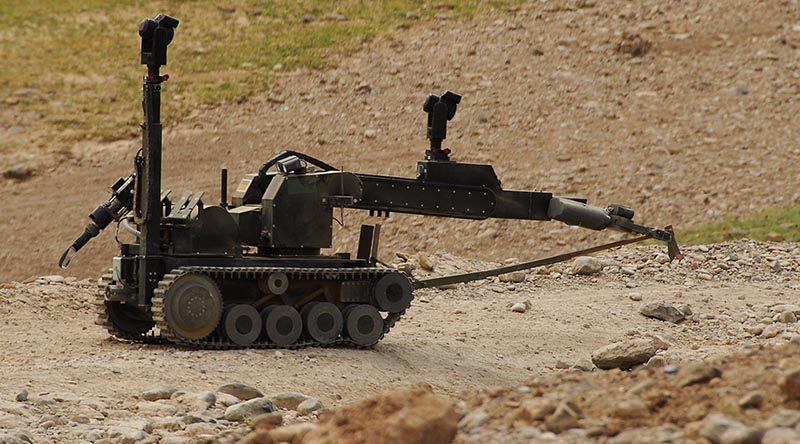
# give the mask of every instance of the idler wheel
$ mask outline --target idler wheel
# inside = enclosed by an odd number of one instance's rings
[[[332,342],[337,339],[341,332],[343,327],[343,315],[336,305],[328,302],[311,302],[303,307],[301,313],[305,329],[309,336],[316,341],[323,344],[327,344]]]
[[[363,304],[356,304],[346,308],[344,314],[344,327],[346,335],[355,343],[362,346],[370,346],[375,344],[382,337],[384,324],[379,312],[374,306]]]
[[[202,339],[214,331],[218,324],[222,313],[222,300],[219,290],[214,282],[209,278],[199,274],[190,273],[181,276],[171,285],[164,296],[164,319],[175,335],[182,339],[195,340]]]
[[[413,290],[413,286],[407,277],[399,273],[388,273],[380,278],[377,282],[374,288],[374,292],[375,302],[382,311],[386,311],[392,313],[398,313],[408,308],[413,298],[412,294]]]
[[[278,295],[285,293],[289,286],[289,280],[286,274],[282,272],[275,272],[271,273],[267,279],[267,287],[269,291],[273,294]]]
[[[300,313],[293,307],[282,305],[273,305],[262,310],[261,314],[266,334],[269,341],[278,345],[290,345],[296,343],[302,333],[302,319]]]
[[[256,341],[261,334],[263,322],[259,313],[254,307],[244,304],[239,304],[232,306],[225,310],[222,323],[222,331],[224,336],[232,342],[238,345],[249,345]]]
[[[136,336],[142,336],[156,325],[149,313],[146,313],[134,306],[129,305],[114,301],[105,301],[104,304],[107,318],[116,330],[125,335]]]

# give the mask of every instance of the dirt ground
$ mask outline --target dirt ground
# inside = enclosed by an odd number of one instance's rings
[[[428,382],[437,392],[458,398],[485,387],[516,385],[532,377],[552,374],[591,358],[592,352],[612,342],[657,336],[669,345],[658,354],[668,363],[679,364],[730,353],[750,344],[783,343],[800,333],[797,322],[785,324],[771,321],[775,308],[797,303],[796,292],[800,285],[799,245],[789,244],[761,244],[742,242],[690,249],[683,263],[662,263],[663,249],[655,246],[625,249],[600,256],[605,271],[589,276],[571,275],[569,263],[527,274],[523,282],[500,282],[496,278],[445,290],[421,290],[407,315],[374,350],[312,348],[294,351],[199,351],[160,345],[144,345],[114,341],[94,323],[92,282],[57,277],[43,278],[28,284],[4,284],[0,292],[3,313],[0,334],[0,359],[11,364],[0,368],[0,399],[10,401],[23,388],[34,396],[64,399],[51,414],[68,417],[82,401],[98,399],[129,416],[135,415],[137,396],[155,385],[168,384],[190,393],[206,391],[230,382],[244,381],[267,393],[298,391],[320,398],[326,407],[334,407],[415,382]],[[43,429],[41,415],[30,414],[17,427],[45,440],[67,431],[83,438],[91,431],[109,426],[101,420]],[[658,301],[690,305],[693,314],[680,324],[647,318],[638,312],[642,305]],[[446,254],[427,257],[435,264],[433,275],[484,268],[493,265]],[[774,337],[747,329],[765,323],[765,319],[777,329]],[[523,314],[512,310],[511,305],[528,301],[531,305]],[[215,424],[218,429],[232,427],[223,421]],[[126,421],[144,420],[142,412]]]
[[[457,160],[492,163],[506,188],[549,190],[557,194],[584,195],[596,204],[624,203],[636,209],[640,222],[681,227],[797,200],[800,192],[799,139],[792,118],[797,115],[799,22],[795,3],[726,1],[665,4],[661,2],[530,2],[462,24],[443,16],[379,40],[323,71],[284,73],[274,88],[243,102],[181,116],[165,116],[164,186],[179,194],[186,190],[205,190],[208,203],[218,202],[218,168],[227,165],[232,182],[284,149],[300,150],[348,170],[412,176],[426,146],[422,103],[426,94],[450,89],[465,95],[459,113],[451,123],[447,143]],[[5,154],[0,163],[22,163],[36,170],[28,181],[0,180],[0,238],[0,281],[55,273],[57,258],[84,226],[88,212],[105,199],[113,180],[128,173],[139,141],[132,139],[104,145],[88,142],[49,150]],[[572,245],[594,243],[598,235],[553,224],[512,221],[456,221],[395,214],[384,222],[384,256],[400,249],[442,251],[485,259],[526,258]],[[114,246],[110,232],[92,242],[74,263],[71,273],[92,278],[108,265]],[[363,214],[348,211],[335,248],[352,251]],[[6,123],[36,132],[36,123],[11,112]],[[131,60],[131,77],[139,77],[138,64]],[[169,82],[164,87],[164,100],[170,100]]]

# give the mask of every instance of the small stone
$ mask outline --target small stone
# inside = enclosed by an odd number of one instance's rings
[[[799,432],[787,427],[778,427],[766,431],[762,437],[760,443],[763,444],[788,444],[800,442],[800,432]]]
[[[273,429],[269,431],[269,435],[273,442],[280,443],[288,442],[290,443],[301,442],[304,436],[317,428],[316,424],[304,422],[301,422]]]
[[[778,324],[770,324],[765,327],[761,333],[760,337],[767,339],[773,338],[780,334],[783,330],[782,326]]]
[[[23,389],[16,395],[15,400],[18,402],[23,402],[27,401],[29,394],[27,390]]]
[[[779,383],[781,389],[786,397],[791,400],[800,400],[800,367],[796,367],[784,373],[781,377]]]
[[[517,413],[517,417],[521,420],[529,422],[538,421],[543,419],[554,412],[556,408],[556,404],[553,400],[545,398],[537,397],[538,398],[527,399],[523,401]]]
[[[309,396],[298,392],[280,392],[267,396],[274,404],[277,408],[289,410],[296,410],[302,402],[310,398]]]
[[[629,299],[633,301],[640,301],[642,300],[642,296],[641,294],[637,292],[633,292],[628,295]]]
[[[761,391],[755,390],[757,391],[752,391],[746,394],[741,398],[739,399],[738,404],[742,409],[754,408],[758,408],[762,405],[764,398],[764,393]]]
[[[266,413],[255,416],[252,420],[252,425],[253,429],[263,429],[267,430],[278,427],[282,424],[283,420],[283,414],[280,412],[269,412],[271,413]]]
[[[578,427],[581,416],[582,418],[581,411],[576,404],[568,401],[562,401],[558,406],[553,414],[549,416],[545,422],[547,429],[556,433],[560,433],[569,429]]]
[[[147,390],[141,396],[142,399],[149,401],[155,401],[165,399],[169,399],[176,391],[177,393],[177,388],[167,385],[161,385]]]
[[[703,422],[699,434],[715,444],[732,444],[737,443],[741,444],[756,443],[761,442],[758,438],[758,432],[731,418],[722,414],[714,413],[707,416]]]
[[[682,313],[683,313],[684,317],[688,317],[692,315],[693,314],[693,310],[689,304],[682,303],[680,304],[676,304],[675,307],[677,309]]]
[[[642,306],[639,311],[644,316],[674,323],[682,321],[685,317],[684,313],[671,304],[666,302],[655,302],[653,303],[649,303]]]
[[[581,256],[576,258],[571,267],[571,273],[577,275],[590,275],[598,273],[603,269],[603,265],[601,261],[596,258],[589,256]]]
[[[429,256],[421,253],[417,255],[417,262],[420,268],[427,271],[433,271],[435,266],[433,259]]]
[[[515,272],[504,274],[499,276],[499,281],[506,283],[520,283],[525,281],[526,277],[525,273],[521,271]]]
[[[23,180],[29,178],[32,174],[30,169],[22,165],[14,165],[4,171],[4,177],[11,179],[19,180]]]
[[[519,303],[514,303],[511,307],[511,311],[519,313],[525,313],[527,309],[526,305],[524,303],[518,302]]]
[[[275,405],[269,398],[256,398],[228,407],[224,413],[223,418],[229,421],[244,421],[264,413],[269,413],[277,410]]]
[[[744,330],[754,336],[756,336],[761,335],[765,327],[757,325],[753,325],[755,326],[748,326],[744,327]]]
[[[217,404],[221,405],[221,406],[226,408],[232,405],[242,402],[242,400],[234,396],[227,393],[219,392],[216,395],[217,401],[216,399]]]
[[[766,240],[772,242],[783,242],[785,239],[783,235],[777,232],[773,231],[770,231],[766,236]]]
[[[409,275],[413,274],[412,273],[416,268],[416,267],[413,263],[409,262],[403,262],[405,263],[396,264],[395,267],[398,270]]]
[[[558,369],[566,369],[570,368],[570,365],[566,362],[560,359],[558,359],[555,364],[555,368]]]
[[[309,415],[321,411],[324,407],[323,403],[317,398],[310,397],[306,399],[299,404],[295,410],[302,415]]]
[[[653,341],[649,339],[637,339],[629,341],[614,343],[597,350],[592,353],[592,361],[599,369],[610,369],[614,368],[627,369],[639,364],[647,362],[656,352]]]
[[[648,368],[660,368],[665,366],[666,365],[666,361],[662,356],[656,355],[655,355],[648,360],[645,365]]]
[[[377,137],[378,133],[378,131],[374,129],[368,129],[364,131],[364,136],[369,139],[373,139]]]
[[[791,311],[785,311],[778,314],[778,322],[784,323],[786,324],[793,323],[797,322],[797,318],[795,314]]]
[[[215,392],[205,391],[194,394],[186,394],[178,398],[178,401],[193,411],[205,411],[215,404],[217,400]]]
[[[708,362],[704,361],[696,361],[688,364],[681,369],[678,374],[677,384],[682,387],[697,384],[705,383],[716,377],[720,377],[722,374],[719,369]]]
[[[585,372],[591,372],[595,370],[595,366],[590,359],[585,358],[581,358],[572,366],[572,370],[573,369]]]
[[[315,18],[311,15],[307,14],[302,17],[302,23],[309,23],[313,22]]]
[[[794,427],[800,423],[800,411],[796,410],[786,409],[780,409],[767,419],[767,423],[773,427]]]
[[[233,396],[241,400],[246,401],[251,399],[263,397],[263,393],[254,387],[241,383],[235,382],[237,383],[232,383],[226,384],[218,388],[217,391],[223,393]]]
[[[636,268],[634,267],[621,267],[620,270],[622,274],[628,275],[630,276],[635,274],[636,272]]]

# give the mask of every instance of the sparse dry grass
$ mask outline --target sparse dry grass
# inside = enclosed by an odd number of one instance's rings
[[[4,67],[0,72],[0,105],[13,107],[15,115],[35,113],[44,136],[35,145],[41,147],[52,141],[67,142],[86,139],[108,141],[134,136],[141,113],[137,105],[139,89],[137,24],[143,18],[163,12],[181,19],[165,71],[171,74],[171,96],[165,110],[177,119],[199,107],[243,100],[255,92],[269,87],[276,64],[287,70],[303,67],[319,68],[329,63],[329,55],[347,53],[377,35],[441,13],[466,18],[488,8],[505,6],[506,1],[457,0],[435,3],[416,0],[309,0],[293,1],[235,0],[222,4],[209,0],[182,1],[92,0],[23,0],[0,3],[0,51],[3,55]],[[23,148],[17,139],[0,139],[0,152]],[[304,16],[314,17],[313,21],[304,23]]]

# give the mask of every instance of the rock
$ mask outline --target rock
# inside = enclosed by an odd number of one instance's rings
[[[666,365],[666,361],[663,356],[655,355],[648,360],[645,365],[648,368],[661,368],[665,366]]]
[[[757,444],[760,437],[758,431],[748,427],[741,423],[727,416],[717,413],[712,413],[705,418],[700,430],[700,434],[714,444]]]
[[[377,137],[378,135],[378,131],[374,129],[368,129],[364,131],[364,136],[369,139],[373,139]]]
[[[570,368],[585,372],[591,372],[595,370],[595,366],[590,359],[585,358],[581,358]]]
[[[288,442],[292,443],[301,442],[306,435],[317,428],[317,427],[314,423],[297,423],[273,429],[269,431],[269,435],[273,442],[278,443]]]
[[[299,404],[295,410],[302,415],[309,415],[313,413],[321,411],[324,407],[323,403],[317,398],[310,397],[306,399]]]
[[[514,303],[511,307],[511,311],[519,313],[525,313],[527,309],[526,305],[524,303],[518,302],[519,303]]]
[[[241,383],[236,382],[223,385],[217,389],[217,392],[224,393],[235,397],[241,400],[246,401],[251,399],[263,397],[263,393],[254,387]]]
[[[276,405],[268,398],[263,397],[261,398],[256,398],[237,404],[231,406],[226,409],[223,416],[224,419],[230,421],[244,421],[264,413],[269,413],[276,410]]]
[[[29,393],[26,389],[23,389],[16,395],[15,400],[18,402],[23,402],[27,401]]]
[[[369,442],[371,437],[380,437],[380,442],[389,443],[439,444],[452,442],[457,430],[459,418],[454,402],[447,398],[434,395],[431,386],[420,384],[413,387],[376,396],[351,404],[339,408],[321,420],[317,427],[306,434],[303,442],[319,444],[328,444],[352,442]]]
[[[523,401],[517,413],[517,417],[523,421],[532,422],[542,420],[554,412],[557,406],[553,400],[546,398],[536,397],[538,398],[527,399]]]
[[[658,319],[664,321],[675,323],[682,321],[685,317],[684,313],[671,304],[666,302],[656,302],[643,305],[638,312],[646,317]]]
[[[778,314],[778,322],[784,323],[786,324],[793,323],[797,322],[797,318],[795,314],[791,311],[785,311]]]
[[[685,303],[680,303],[682,304],[676,304],[675,307],[676,308],[685,316],[683,317],[688,317],[692,315],[693,311],[690,305]]]
[[[560,359],[558,359],[555,364],[555,368],[558,369],[566,369],[570,368],[570,365],[566,362]]]
[[[629,299],[630,299],[633,301],[640,301],[642,300],[642,296],[641,294],[637,292],[633,292],[628,295]]]
[[[764,392],[757,390],[756,391],[752,391],[746,394],[741,398],[739,399],[738,404],[742,409],[755,408],[760,408],[763,402],[764,398]]]
[[[526,277],[525,272],[517,271],[518,272],[513,272],[505,274],[499,276],[499,281],[506,283],[520,283],[525,281]]]
[[[243,438],[239,440],[237,444],[275,444],[274,440],[272,439],[268,430],[258,429],[260,430],[255,430],[248,434]]]
[[[215,392],[206,391],[193,394],[186,394],[178,398],[179,402],[184,405],[190,410],[195,411],[205,411],[214,405],[217,400]]]
[[[648,414],[648,409],[646,404],[640,399],[638,397],[628,396],[614,403],[610,407],[610,415],[618,418],[629,419],[642,417]]]
[[[602,262],[594,257],[588,256],[580,256],[575,259],[571,267],[571,273],[577,275],[590,275],[598,273],[602,270],[603,266]]]
[[[767,419],[767,424],[773,427],[788,427],[792,428],[799,424],[800,424],[800,411],[796,410],[784,409],[780,409]]]
[[[617,43],[616,48],[617,51],[624,54],[628,54],[634,57],[639,57],[644,55],[652,48],[652,42],[644,38],[639,34],[626,31],[623,32],[621,40]]]
[[[302,23],[310,23],[314,21],[314,16],[312,15],[307,14],[302,17]]]
[[[781,313],[787,311],[791,311],[796,315],[800,315],[800,305],[790,304],[779,304],[774,306],[770,307],[770,311],[774,313]]]
[[[396,269],[409,275],[411,275],[416,268],[416,267],[413,263],[409,262],[403,262],[405,263],[396,264],[395,267]]]
[[[791,400],[800,400],[800,367],[796,367],[789,370],[782,374],[779,381],[779,385],[784,395]]]
[[[572,428],[578,427],[579,421],[581,418],[581,410],[574,403],[567,401],[562,401],[553,413],[546,419],[545,424],[548,430],[556,433],[560,433]]]
[[[682,387],[697,384],[705,383],[716,377],[721,377],[722,373],[719,369],[708,362],[704,361],[695,361],[697,362],[692,362],[680,369],[677,376],[677,384]]]
[[[169,399],[176,391],[177,393],[177,388],[167,385],[159,385],[161,386],[154,387],[148,390],[141,394],[141,398],[147,401],[155,401],[165,399]]]
[[[754,336],[756,336],[761,335],[764,329],[764,327],[757,325],[753,325],[755,326],[748,326],[744,327],[744,330]]]
[[[268,430],[277,427],[281,425],[283,421],[283,413],[275,411],[277,412],[266,413],[255,416],[252,420],[252,427],[257,430],[258,429],[263,429]]]
[[[800,434],[799,432],[787,427],[777,427],[766,431],[762,437],[760,443],[763,444],[794,444],[800,442]]]
[[[217,404],[221,405],[221,406],[226,408],[232,405],[242,402],[242,400],[235,396],[231,395],[227,393],[218,392],[216,395],[217,401],[216,399]]]
[[[639,364],[647,362],[656,352],[652,340],[646,339],[637,339],[629,341],[614,343],[597,350],[592,353],[592,361],[599,369],[610,369],[614,368],[627,369]]]
[[[311,397],[298,392],[280,392],[266,396],[274,403],[277,408],[289,410],[296,410],[300,403]]]
[[[778,324],[770,324],[765,327],[761,333],[760,337],[767,339],[773,338],[780,334],[783,330],[782,326]]]
[[[161,402],[147,401],[142,401],[137,404],[137,412],[146,416],[155,417],[171,416],[177,413],[178,409],[173,405]]]
[[[23,180],[28,178],[32,175],[32,171],[28,168],[22,165],[14,165],[5,170],[3,174],[6,178],[18,180]]]
[[[421,269],[428,271],[433,271],[435,266],[433,259],[429,256],[421,253],[417,255],[417,263]]]

